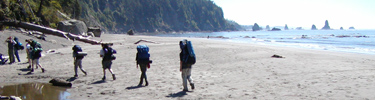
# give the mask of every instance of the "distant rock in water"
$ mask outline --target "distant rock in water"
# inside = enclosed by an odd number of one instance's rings
[[[303,28],[301,27],[297,27],[296,30],[303,30]]]
[[[259,25],[258,25],[256,22],[252,28],[253,31],[259,31],[260,29]]]
[[[344,30],[343,27],[340,27],[340,30]]]
[[[322,30],[330,30],[331,29],[329,25],[328,20],[326,20],[325,23],[324,28],[323,26]]]
[[[311,30],[317,30],[316,26],[313,24]]]
[[[356,29],[353,27],[349,27],[349,29]]]
[[[286,23],[284,29],[285,30],[289,30],[288,26],[287,25]]]
[[[281,29],[277,28],[272,28],[271,32],[272,31],[281,31]]]
[[[268,24],[266,27],[266,30],[270,30],[270,28]]]

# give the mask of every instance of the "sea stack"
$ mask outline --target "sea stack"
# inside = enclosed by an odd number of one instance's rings
[[[258,25],[256,22],[252,28],[253,31],[259,31],[260,29],[259,25]]]
[[[323,26],[322,30],[330,30],[331,29],[329,25],[328,20],[326,20],[325,23],[324,28]]]
[[[287,24],[285,24],[284,30],[289,30]]]
[[[317,30],[316,26],[313,24],[311,30]]]
[[[268,24],[266,27],[266,30],[270,30],[270,28]]]

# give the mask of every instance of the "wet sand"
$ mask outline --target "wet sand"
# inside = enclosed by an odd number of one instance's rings
[[[87,77],[79,71],[79,78],[72,80],[73,87],[67,90],[71,94],[68,98],[74,100],[79,100],[92,99],[96,100],[109,99],[115,100],[122,99],[136,100],[165,99],[374,99],[375,85],[375,55],[338,52],[283,47],[243,43],[237,43],[201,38],[186,38],[192,41],[197,57],[197,63],[193,65],[192,76],[196,85],[196,89],[188,92],[182,92],[182,83],[181,74],[179,70],[179,47],[178,42],[185,38],[172,37],[134,36],[111,34],[105,34],[99,39],[114,43],[113,48],[117,50],[117,59],[113,61],[112,67],[118,80],[112,80],[111,75],[107,71],[107,81],[100,81],[103,75],[99,53],[101,46],[86,44],[76,41],[68,41],[62,40],[65,46],[57,47],[47,46],[56,44],[41,44],[56,50],[53,54],[44,52],[44,56],[40,60],[42,65],[47,71],[43,74],[40,69],[35,70],[33,74],[27,74],[24,53],[20,55],[24,62],[8,65],[4,65],[0,66],[2,73],[0,76],[1,85],[21,83],[40,82],[46,83],[53,78],[57,78],[65,80],[72,79],[74,74],[72,52],[71,47],[75,44],[80,44],[84,52],[88,52],[88,56],[83,59],[83,67],[88,73]],[[135,57],[136,53],[136,42],[141,39],[158,42],[154,43],[139,42],[150,47],[151,58],[153,62],[147,72],[147,76],[150,84],[144,87],[137,87],[141,72],[136,67]],[[286,58],[273,58],[274,53]]]

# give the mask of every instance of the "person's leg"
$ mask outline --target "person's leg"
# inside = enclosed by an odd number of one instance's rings
[[[183,91],[188,91],[187,84],[186,70],[186,68],[184,69],[182,69],[182,74],[181,74],[183,82],[183,89],[184,87]]]
[[[112,69],[111,70],[112,61],[107,61],[107,67],[109,71],[112,75],[113,80],[116,80],[116,77]]]
[[[36,59],[32,59],[32,63],[30,72],[33,72],[34,70],[34,65],[36,67],[37,66],[36,63]]]
[[[30,58],[28,56],[27,60],[28,58],[28,62],[29,64],[28,69],[31,69],[32,62]]]
[[[14,56],[14,52],[11,48],[11,50],[8,50],[9,59],[10,63],[14,63],[15,62],[14,59],[15,61]]]
[[[78,65],[78,66],[82,72],[86,75],[87,75],[86,71],[82,68],[82,59],[78,59],[77,63]],[[77,75],[77,74],[76,73],[76,75]]]
[[[74,77],[78,77],[77,71],[78,63],[77,59],[75,59],[74,62],[74,70],[75,74]]]
[[[103,75],[102,81],[103,80],[107,79],[106,78],[106,74],[105,69],[107,69],[107,66],[105,61],[102,61]]]
[[[21,62],[19,57],[18,50],[14,49],[14,52],[16,57],[19,63],[20,62]]]
[[[192,69],[191,68],[187,68],[186,75],[186,77],[189,82],[192,89],[196,89],[195,88],[192,77],[191,76],[191,71]]]
[[[40,68],[41,68],[42,71],[44,74],[45,70],[40,63],[39,59],[40,58],[36,59],[36,65]]]
[[[148,84],[146,73],[147,68],[145,68],[147,67],[143,64],[138,65],[140,66],[141,74],[139,85],[140,87],[143,83],[143,79],[145,79],[146,83],[146,87]]]

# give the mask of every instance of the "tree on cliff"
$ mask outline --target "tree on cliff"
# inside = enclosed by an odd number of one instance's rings
[[[154,32],[163,31],[167,32],[176,31],[217,31],[232,30],[236,30],[234,26],[229,24],[224,18],[222,8],[218,7],[213,1],[209,0],[79,0],[82,7],[81,19],[84,19],[89,25],[99,25],[109,31],[121,32],[125,32],[130,29],[133,29],[134,32]]]
[[[331,29],[329,25],[328,20],[326,20],[325,23],[324,28],[323,26],[322,30],[330,30]]]
[[[253,31],[259,31],[260,29],[259,25],[256,23],[255,23],[252,28]]]
[[[311,30],[317,30],[316,26],[313,24]]]

